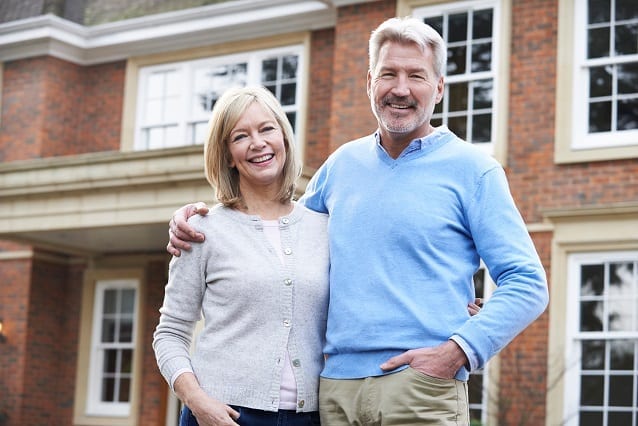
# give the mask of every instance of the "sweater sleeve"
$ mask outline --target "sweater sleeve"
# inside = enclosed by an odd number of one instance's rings
[[[193,372],[190,355],[190,350],[195,326],[201,317],[201,308],[205,285],[205,267],[202,263],[203,259],[202,252],[205,243],[193,245],[191,251],[182,253],[181,257],[175,257],[170,261],[168,282],[165,288],[164,302],[160,310],[160,319],[153,336],[153,346],[160,371],[171,387],[178,375],[184,372]]]
[[[324,194],[326,190],[328,169],[327,161],[318,169],[309,182],[306,188],[304,195],[300,198],[299,202],[307,208],[320,213],[328,213],[328,209],[325,203],[325,199]]]
[[[466,214],[474,242],[479,255],[483,260],[497,288],[480,313],[471,318],[455,332],[477,354],[479,368],[518,335],[546,309],[548,302],[548,291],[545,273],[525,224],[513,201],[503,169],[499,165],[487,171],[481,178]]]

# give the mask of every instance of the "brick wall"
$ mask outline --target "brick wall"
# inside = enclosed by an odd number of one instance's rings
[[[369,100],[366,93],[367,70],[368,66],[367,53],[370,32],[386,19],[395,15],[396,11],[396,1],[385,0],[339,8],[335,33],[335,46],[333,80],[333,90],[330,126],[331,130],[330,147],[331,152],[347,141],[372,133],[376,128],[376,121],[371,111]]]
[[[334,29],[328,29],[313,32],[311,42],[309,66],[308,100],[306,142],[304,164],[317,169],[329,155],[331,130],[330,125],[330,110],[332,99],[333,84]]]
[[[31,289],[31,259],[25,259],[0,261],[0,280],[2,287],[0,294],[0,314],[4,321],[4,328],[3,332],[7,338],[6,343],[0,343],[0,398],[0,419],[6,418],[12,424],[18,425],[23,424],[21,417],[21,408],[25,393],[24,385],[25,381],[25,375],[27,340],[28,316],[29,309],[28,302]]]
[[[82,274],[78,267],[74,268],[58,263],[53,263],[36,258],[33,263],[33,268],[28,310],[29,321],[24,374],[24,398],[22,402],[22,423],[30,425],[61,424],[60,425],[72,424],[72,417],[75,383],[76,357],[78,344],[79,316],[81,305]]]
[[[557,47],[557,2],[553,0],[514,0],[512,12],[512,33],[509,112],[510,122],[508,148],[508,174],[514,196],[527,222],[538,222],[542,220],[541,209],[604,205],[638,200],[638,160],[607,161],[561,165],[554,164],[554,126],[562,124],[555,122],[556,63]]]
[[[164,294],[164,289],[167,279],[167,262],[156,261],[149,264],[147,268],[147,276],[144,302],[142,343],[140,347],[143,352],[141,394],[142,398],[139,415],[139,425],[159,425],[164,424],[166,413],[166,405],[168,385],[159,371],[152,346],[153,333],[159,320],[159,309],[162,305]]]
[[[119,150],[125,66],[123,61],[99,66],[83,67],[50,57],[40,57],[29,59],[4,63],[2,107],[2,125],[0,129],[0,162],[113,150]]]

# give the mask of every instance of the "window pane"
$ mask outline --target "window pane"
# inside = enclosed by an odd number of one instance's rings
[[[450,117],[448,120],[448,126],[450,130],[462,139],[467,139],[467,120],[465,115],[460,117]]]
[[[602,376],[593,376],[583,375],[581,378],[581,386],[580,390],[581,400],[581,405],[587,405],[602,406],[604,402],[604,380]]]
[[[103,318],[102,323],[102,331],[101,342],[106,343],[115,342],[115,335],[116,323],[115,319],[111,318]]]
[[[130,379],[126,378],[121,378],[119,381],[119,395],[118,402],[128,402],[130,399],[130,383],[131,383]]]
[[[609,381],[609,405],[613,406],[628,407],[632,406],[633,385],[634,379],[632,376],[610,376]]]
[[[601,426],[603,423],[603,418],[602,413],[598,412],[585,412],[581,411],[580,413],[579,426]]]
[[[581,361],[583,370],[600,370],[604,369],[605,363],[605,342],[600,340],[594,340],[592,341],[583,341],[582,346],[582,356]]]
[[[600,264],[596,264],[592,265],[582,265],[581,268],[581,296],[596,295],[601,295],[604,290],[604,265]]]
[[[287,112],[286,115],[293,129],[293,132],[297,131],[296,130],[296,113],[292,112]]]
[[[119,342],[132,342],[133,332],[133,323],[132,318],[127,318],[125,317],[120,320],[119,333]]]
[[[468,105],[468,87],[467,83],[463,82],[464,83],[452,84],[448,84],[449,90],[449,96],[448,100],[449,104],[448,110],[451,112],[467,111]]]
[[[442,114],[443,110],[443,102],[440,102],[436,104],[434,110],[433,115],[437,115]],[[449,93],[448,89],[446,87],[445,90],[445,97],[447,97],[447,93]],[[433,119],[435,118],[434,116]]]
[[[473,18],[473,26],[472,37],[473,39],[486,38],[492,38],[493,29],[492,31],[493,23],[493,13],[492,9],[484,9],[486,10],[475,11]]]
[[[165,76],[166,72],[157,72],[149,75],[147,81],[147,98],[153,98],[162,96],[164,94],[165,80]]]
[[[153,124],[160,123],[162,119],[162,115],[163,101],[161,100],[153,100],[147,102],[145,107],[144,118],[144,124]]]
[[[618,94],[638,94],[638,62],[632,63],[617,66]]]
[[[473,114],[472,133],[472,143],[483,143],[491,141],[491,121],[492,117],[491,114]]]
[[[638,8],[635,0],[615,0],[615,20],[618,21],[623,20],[638,19]]]
[[[103,373],[117,373],[117,350],[105,350],[104,354]]]
[[[480,43],[472,45],[472,62],[471,66],[473,72],[489,71],[491,69],[492,51],[492,45],[491,41],[486,43]]]
[[[588,58],[593,58],[608,57],[610,52],[609,49],[610,32],[608,27],[603,28],[591,29],[588,32]]]
[[[482,399],[483,381],[483,375],[479,374],[472,374],[468,382],[468,394],[470,403],[481,403]]]
[[[590,67],[590,87],[589,89],[591,98],[606,96],[610,96],[612,92],[612,68],[608,66]]]
[[[102,381],[102,386],[101,401],[106,402],[110,402],[114,401],[115,397],[114,393],[115,391],[115,379],[111,378],[104,378]]]
[[[602,23],[610,22],[610,9],[609,0],[588,0],[588,24]]]
[[[602,302],[581,302],[580,311],[580,331],[603,331],[603,325],[601,316]]]
[[[282,74],[281,77],[283,79],[296,79],[297,74],[298,62],[298,55],[287,55],[282,58],[283,60]]]
[[[127,349],[123,349],[125,350],[121,350],[121,373],[129,374],[132,373],[133,351],[134,350]]]
[[[451,75],[464,74],[466,70],[466,53],[467,49],[466,46],[461,46],[457,47],[452,47],[448,48],[447,75]]]
[[[467,13],[461,13],[457,14],[453,14],[449,15],[448,20],[448,43],[452,43],[467,40],[467,30],[468,20]]]
[[[271,85],[273,84],[267,85],[269,84],[264,84],[264,87],[268,89],[273,95],[277,97],[277,94],[276,85]]]
[[[632,425],[632,412],[610,412],[608,415],[608,425]]]
[[[114,290],[108,290],[104,292],[103,311],[104,314],[111,314],[116,313],[117,307],[117,292]]]
[[[121,291],[122,304],[121,309],[121,313],[128,313],[130,314],[134,312],[135,298],[135,290],[131,289],[125,289]]]
[[[616,26],[615,31],[614,49],[616,55],[630,55],[638,53],[638,24],[628,24],[626,25],[620,25]],[[637,5],[635,9],[638,9]]]
[[[603,132],[607,132],[611,130],[611,116],[612,102],[591,102],[589,108],[589,114],[590,118],[589,125],[589,133]]]
[[[191,125],[193,129],[192,132],[192,138],[190,142],[192,144],[200,144],[204,143],[208,135],[208,122],[196,122]]]
[[[638,98],[634,99],[622,100],[618,102],[618,109],[617,130],[621,131],[626,130],[631,130],[638,129]]]
[[[474,274],[473,279],[475,290],[475,297],[480,298],[484,297],[485,291],[485,273],[486,273],[485,269],[481,268]]]
[[[632,340],[613,340],[609,342],[610,350],[610,370],[625,370],[629,371],[633,370],[636,350],[636,342]]]
[[[423,21],[427,24],[434,28],[440,35],[443,35],[443,17],[441,16],[435,16],[437,17],[432,17],[424,18]]]
[[[288,84],[282,84],[281,89],[281,94],[280,101],[283,106],[294,105],[296,102],[296,83],[290,83]]]
[[[278,61],[276,57],[275,59],[270,59],[262,61],[262,74],[261,78],[262,82],[271,82],[277,80],[277,65]]]
[[[473,94],[473,108],[476,109],[492,108],[492,85],[493,81],[491,80],[481,80],[474,82],[472,86],[474,91]]]
[[[163,144],[162,148],[166,148],[185,145],[185,142],[180,135],[178,126],[168,126],[164,128]]]

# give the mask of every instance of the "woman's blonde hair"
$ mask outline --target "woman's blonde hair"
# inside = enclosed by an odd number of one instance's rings
[[[251,86],[240,88],[233,88],[226,90],[214,105],[209,125],[209,130],[204,149],[205,169],[205,174],[208,181],[215,189],[217,198],[222,204],[234,208],[242,206],[244,201],[239,186],[239,174],[236,168],[230,166],[231,160],[229,145],[230,133],[249,106],[255,102],[273,114],[283,134],[286,155],[278,198],[282,202],[289,202],[293,197],[297,178],[301,175],[301,166],[296,151],[292,127],[278,100],[268,89],[260,86]]]

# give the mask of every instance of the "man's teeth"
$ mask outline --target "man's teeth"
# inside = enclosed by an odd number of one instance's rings
[[[269,155],[265,155],[258,157],[252,159],[251,162],[256,163],[258,163],[266,161],[270,159],[275,155],[271,154],[267,154]]]
[[[390,106],[394,108],[405,109],[409,108],[410,107],[406,105],[390,104]]]

